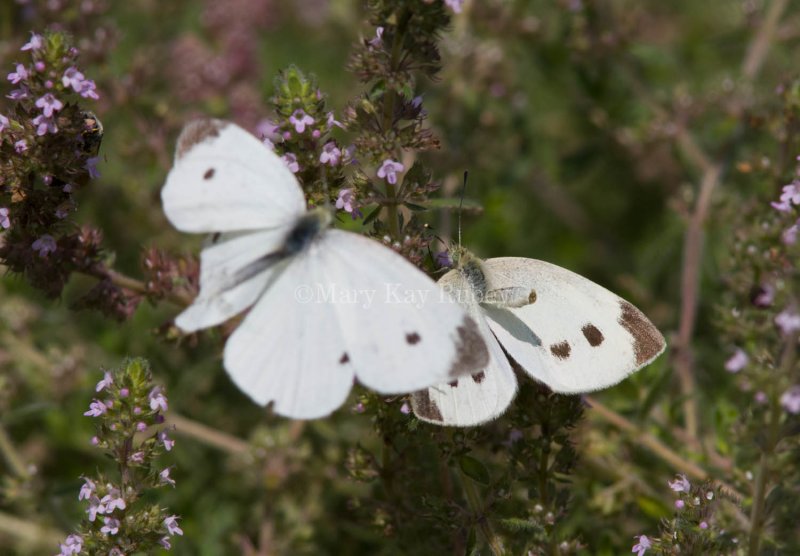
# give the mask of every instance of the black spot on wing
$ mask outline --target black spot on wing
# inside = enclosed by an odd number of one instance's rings
[[[210,168],[204,173],[203,178],[205,180],[209,180],[213,177],[215,173],[215,169],[214,168]]]
[[[551,353],[557,358],[562,360],[570,358],[571,348],[567,341],[563,341],[556,344],[551,344],[550,349]]]
[[[350,360],[349,355],[345,352],[344,352],[339,360],[339,364],[343,365],[349,362]]]
[[[455,329],[455,352],[456,358],[453,362],[449,371],[449,376],[456,378],[469,373],[478,369],[486,367],[489,361],[489,356],[487,348],[476,323],[466,315],[459,326]]]
[[[420,335],[416,332],[411,332],[413,333],[406,334],[406,339],[407,343],[411,345],[415,345],[419,343],[421,339]]]
[[[584,336],[590,345],[590,346],[595,347],[599,346],[604,341],[604,337],[601,331],[596,327],[590,323],[583,326],[581,330]]]
[[[457,387],[458,387],[458,380],[453,380],[455,381],[448,382],[448,385],[454,388]]]
[[[472,380],[477,384],[478,384],[482,383],[486,376],[484,371],[481,371],[481,372],[471,375]]]
[[[176,159],[179,159],[186,155],[194,146],[211,138],[218,137],[220,131],[226,127],[227,123],[221,120],[211,119],[199,119],[190,123],[184,128],[179,137],[176,148]]]
[[[423,390],[412,394],[412,405],[417,416],[424,419],[437,422],[442,422],[443,418],[439,409],[435,402],[431,398],[428,390]]]

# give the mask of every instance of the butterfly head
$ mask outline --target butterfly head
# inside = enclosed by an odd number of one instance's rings
[[[331,225],[333,218],[330,211],[324,208],[317,208],[308,211],[298,219],[287,236],[284,245],[284,252],[289,255],[298,253],[303,250],[315,239]]]

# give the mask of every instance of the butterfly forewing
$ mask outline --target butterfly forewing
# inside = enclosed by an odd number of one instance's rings
[[[238,126],[223,121],[207,119],[193,122],[186,126],[178,141],[174,167],[170,172],[161,194],[165,212],[171,223],[178,229],[189,232],[220,232],[281,227],[290,224],[305,211],[305,200],[294,176],[276,154],[263,145],[258,139]]]

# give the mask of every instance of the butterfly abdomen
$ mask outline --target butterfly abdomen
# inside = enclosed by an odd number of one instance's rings
[[[480,300],[484,299],[488,290],[488,283],[485,272],[481,263],[477,258],[470,258],[459,269],[462,275],[467,282],[474,295]]]

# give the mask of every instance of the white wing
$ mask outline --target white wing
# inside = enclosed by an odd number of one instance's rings
[[[592,391],[613,385],[654,360],[666,348],[663,336],[637,308],[604,288],[566,269],[541,261],[522,258],[496,258],[483,261],[491,287],[497,289],[526,287],[535,292],[535,301],[521,308],[507,309],[484,306],[492,330],[503,347],[531,376],[547,385],[556,392],[573,393]]]
[[[435,424],[457,426],[473,426],[493,419],[505,412],[515,395],[517,387],[517,381],[509,361],[491,331],[473,292],[469,291],[469,283],[463,279],[459,271],[451,270],[439,280],[438,284],[453,296],[478,325],[482,337],[486,343],[489,353],[489,364],[479,372],[414,393],[411,398],[413,411],[417,417],[424,421]]]
[[[399,255],[375,242],[356,234],[330,229],[303,252],[293,257],[269,278],[262,297],[229,339],[225,348],[224,363],[235,384],[262,406],[274,401],[274,411],[287,417],[309,419],[327,415],[343,403],[356,376],[369,387],[383,393],[407,393],[478,370],[487,363],[488,356],[476,326],[456,304],[449,300],[427,276]],[[400,290],[427,297],[408,300],[397,297]]]
[[[257,403],[264,405],[272,401],[276,413],[292,418],[311,419],[328,415],[343,403],[352,387],[354,376],[353,363],[345,356],[347,349],[337,312],[328,304],[303,303],[302,284],[327,281],[318,253],[319,247],[313,244],[308,251],[291,259],[270,278],[262,297],[227,341],[224,352],[224,365],[236,385]]]
[[[178,140],[174,165],[161,192],[165,213],[172,224],[180,230],[190,232],[218,232],[272,228],[287,225],[305,212],[305,201],[298,182],[279,157],[251,134],[232,123],[208,119],[194,121],[185,127]]]
[[[347,347],[347,354],[355,366],[357,378],[368,387],[384,394],[408,393],[478,371],[488,363],[487,349],[475,322],[426,275],[400,255],[377,242],[357,234],[330,229],[319,243],[329,281],[346,290],[375,292],[373,301],[365,307],[363,303],[334,303]]]
[[[200,292],[190,307],[175,318],[176,325],[187,333],[222,323],[252,305],[265,288],[271,274],[276,270],[277,266],[273,265],[247,276],[242,274],[252,264],[269,254],[278,251],[282,246],[289,228],[278,228],[228,237],[223,236],[219,242],[204,248],[201,254],[200,277]]]

